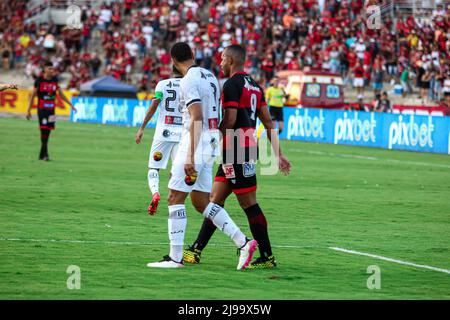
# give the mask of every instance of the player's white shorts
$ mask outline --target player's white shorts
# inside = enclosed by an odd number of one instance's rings
[[[205,160],[209,161],[199,161],[195,165],[195,170],[197,171],[197,175],[196,179],[188,176],[186,176],[184,169],[188,152],[180,148],[177,155],[172,163],[171,176],[169,181],[168,188],[174,190],[188,193],[192,191],[197,191],[210,193],[212,188],[213,175],[213,166],[215,157],[211,157]],[[207,156],[203,157],[207,158]]]
[[[168,163],[169,157],[173,161],[175,157],[178,147],[179,142],[163,141],[154,140],[151,149],[149,157],[149,163],[147,167],[157,169],[166,169]]]
[[[360,87],[364,87],[364,78],[354,78],[353,85],[355,88]]]

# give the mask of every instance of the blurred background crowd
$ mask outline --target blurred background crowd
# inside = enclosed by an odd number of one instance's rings
[[[51,60],[60,74],[67,74],[67,88],[78,89],[81,83],[106,74],[135,85],[142,91],[151,91],[158,81],[171,75],[169,48],[174,41],[188,41],[194,50],[197,64],[211,70],[220,77],[221,50],[228,45],[237,43],[245,45],[247,52],[246,71],[263,85],[268,84],[278,70],[300,70],[306,66],[342,74],[346,84],[358,91],[358,97],[379,95],[396,84],[403,86],[403,97],[413,94],[424,103],[443,103],[444,94],[450,90],[450,4],[443,1],[433,1],[433,9],[417,7],[415,12],[404,10],[393,1],[335,0],[324,1],[316,0],[209,0],[186,1],[164,0],[84,1],[43,0],[33,7],[25,0],[0,1],[0,39],[1,71],[15,70],[31,79],[40,75],[42,61]],[[47,7],[64,8],[73,3],[79,4],[81,19],[80,28],[48,22],[37,22],[32,17]],[[372,5],[381,7],[381,24],[374,29],[368,28],[367,8]]]

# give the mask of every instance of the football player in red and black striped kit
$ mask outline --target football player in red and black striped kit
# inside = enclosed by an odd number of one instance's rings
[[[225,76],[229,78],[224,85],[222,95],[223,118],[219,127],[223,138],[223,159],[215,178],[211,194],[211,202],[224,207],[225,201],[231,193],[235,194],[241,207],[246,213],[253,236],[258,243],[261,256],[251,263],[247,268],[251,269],[276,267],[276,262],[272,252],[267,227],[267,221],[256,199],[256,163],[258,156],[257,140],[255,135],[256,121],[258,117],[263,124],[278,160],[278,166],[281,172],[288,175],[292,164],[283,155],[279,146],[278,137],[265,101],[263,90],[251,77],[243,71],[246,55],[245,49],[239,45],[230,45],[223,52],[221,66]],[[190,263],[199,263],[202,250],[204,249],[216,228],[209,220],[205,219],[197,238],[193,245],[184,251],[184,261]]]
[[[34,99],[37,95],[38,100],[37,111],[41,136],[41,148],[39,158],[41,160],[49,161],[48,148],[48,142],[51,131],[55,129],[55,120],[56,122],[55,113],[56,95],[58,92],[64,102],[69,103],[69,105],[75,113],[76,110],[64,94],[58,84],[58,80],[55,75],[55,70],[51,62],[46,62],[43,67],[43,75],[35,80],[34,87],[28,108],[26,117],[29,121],[31,118],[31,110]]]

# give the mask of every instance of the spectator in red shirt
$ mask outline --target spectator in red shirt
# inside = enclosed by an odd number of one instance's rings
[[[353,84],[354,88],[356,88],[357,92],[358,95],[362,95],[364,91],[365,84],[364,77],[364,69],[359,61],[358,61],[352,71],[353,71],[353,77],[354,75]]]

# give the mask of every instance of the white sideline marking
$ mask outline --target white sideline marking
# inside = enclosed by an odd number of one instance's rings
[[[450,270],[426,265],[422,265],[409,262],[372,254],[336,247],[332,247],[308,245],[303,246],[295,245],[273,245],[274,248],[289,248],[293,249],[310,248],[328,249],[341,252],[369,257],[390,262],[414,267],[424,269],[450,274]],[[169,243],[148,242],[128,241],[108,241],[86,240],[75,240],[53,239],[34,239],[12,238],[0,238],[0,241],[32,242],[59,243],[67,243],[90,244],[101,244],[124,245],[169,245]],[[209,246],[222,247],[234,247],[234,245],[229,244],[218,244],[210,243]]]
[[[450,274],[450,270],[434,267],[432,266],[416,264],[411,262],[394,259],[382,256],[351,250],[341,248],[337,247],[329,247],[329,249],[336,251],[352,254],[364,256],[395,263],[414,267],[418,268],[431,270],[444,273]]]
[[[30,242],[58,243],[70,243],[93,244],[101,244],[124,245],[170,245],[170,243],[164,242],[159,243],[157,242],[144,242],[122,241],[109,241],[87,240],[75,240],[53,239],[34,239],[12,238],[0,238],[0,241]],[[323,246],[306,245],[304,246],[287,245],[274,245],[271,247],[280,248],[327,248]],[[222,247],[235,247],[233,244],[210,243],[209,246]]]
[[[420,162],[412,161],[402,160],[387,158],[380,158],[369,156],[358,155],[352,154],[343,154],[328,152],[316,151],[296,149],[288,149],[288,151],[304,153],[320,155],[336,157],[350,158],[367,160],[376,161],[385,161],[395,163],[412,165],[425,166],[443,168],[450,169],[450,165],[437,164],[424,162]]]

